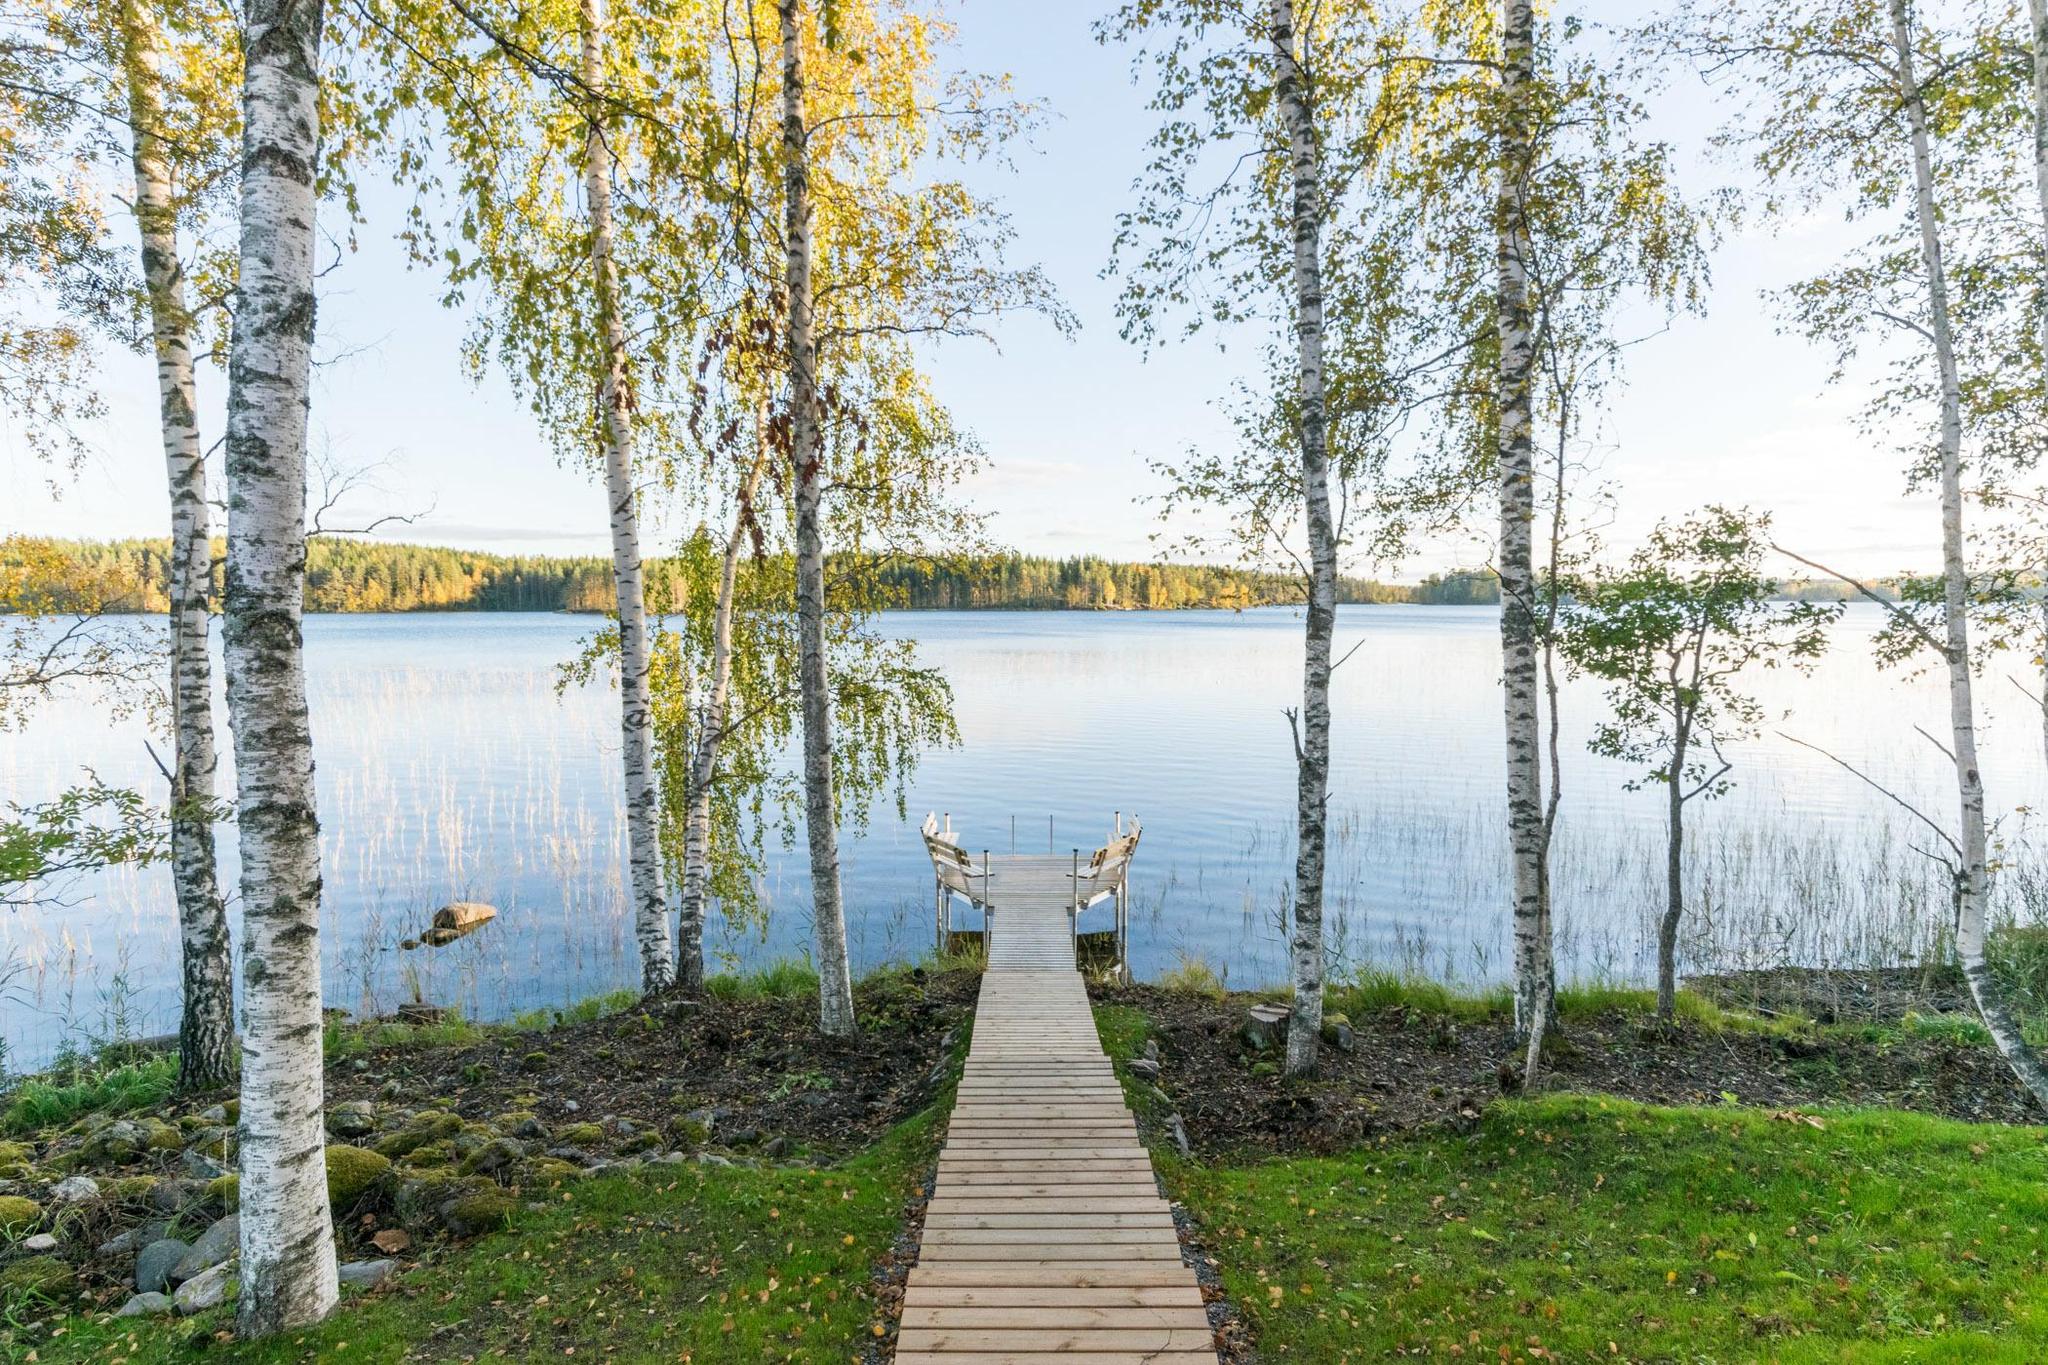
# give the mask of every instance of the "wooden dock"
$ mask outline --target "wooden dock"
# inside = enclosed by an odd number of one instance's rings
[[[1046,858],[1046,898],[1025,895],[1014,877],[1002,888],[970,1049],[924,1225],[920,1258],[908,1276],[896,1361],[901,1365],[1217,1365],[1212,1336],[1195,1274],[1183,1263],[1173,1221],[1098,1036],[1073,951],[1064,859]]]

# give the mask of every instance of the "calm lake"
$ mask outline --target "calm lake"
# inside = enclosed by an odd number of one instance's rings
[[[381,1013],[418,994],[487,1017],[578,999],[638,977],[623,899],[615,697],[601,686],[556,694],[555,675],[597,621],[553,613],[312,617],[307,625],[327,895],[323,947],[330,1004]],[[1294,611],[1240,613],[900,613],[884,618],[951,678],[962,745],[926,756],[898,812],[887,805],[842,846],[851,940],[859,965],[914,956],[930,948],[931,879],[915,826],[926,810],[949,812],[970,849],[1093,848],[1119,811],[1145,824],[1133,876],[1133,963],[1141,977],[1198,957],[1242,986],[1280,981],[1292,853],[1293,765],[1283,708],[1299,697],[1300,619]],[[1329,936],[1338,971],[1374,965],[1476,983],[1500,977],[1506,958],[1499,656],[1493,608],[1343,607],[1336,708]],[[1826,758],[1771,733],[1733,748],[1735,792],[1692,807],[1694,919],[1684,945],[1692,969],[1799,962],[1852,966],[1911,958],[1945,933],[1946,899],[1911,816]],[[0,917],[0,957],[19,966],[0,1005],[0,1029],[16,1067],[46,1059],[66,1037],[163,1032],[175,1023],[176,937],[167,873],[126,868],[68,887],[62,904]],[[1661,888],[1662,794],[1623,789],[1632,773],[1583,749],[1602,706],[1597,688],[1571,683],[1565,697],[1565,797],[1557,860],[1559,952],[1571,977],[1640,980]],[[1876,610],[1855,608],[1836,630],[1836,648],[1813,676],[1772,672],[1754,681],[1783,731],[1836,753],[1944,821],[1953,815],[1946,758],[1913,727],[1944,733],[1945,694],[1938,677],[1875,673],[1867,656]],[[12,803],[44,799],[91,767],[108,781],[159,789],[140,723],[111,725],[90,696],[47,706],[22,733],[0,736],[0,795]],[[1998,893],[2004,912],[2032,916],[2039,880],[2024,811],[2043,789],[2038,714],[1996,665],[1983,682],[1987,779],[2009,862]],[[802,955],[811,935],[802,850],[777,844],[762,896],[772,913],[764,931],[714,923],[707,943],[727,963]],[[398,951],[439,905],[458,898],[494,903],[501,918],[485,932],[441,950]],[[232,886],[235,841],[222,830],[223,880]]]

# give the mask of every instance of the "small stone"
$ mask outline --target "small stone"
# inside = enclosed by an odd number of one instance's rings
[[[133,1287],[140,1293],[161,1292],[171,1285],[173,1272],[190,1252],[192,1248],[182,1240],[165,1237],[151,1242],[142,1248],[137,1257]]]
[[[1192,1156],[1191,1146],[1181,1117],[1177,1112],[1168,1116],[1167,1124],[1169,1136],[1184,1159]]]
[[[224,1124],[228,1122],[229,1117],[227,1109],[222,1105],[215,1105],[200,1111],[198,1117],[208,1124]]]
[[[671,1151],[652,1158],[652,1163],[669,1165],[688,1164],[692,1159],[691,1154],[681,1151]]]
[[[396,1262],[386,1257],[372,1260],[344,1263],[338,1267],[338,1277],[341,1284],[368,1290],[374,1288],[390,1277],[396,1270]]]
[[[780,1158],[786,1156],[790,1150],[791,1145],[787,1137],[777,1136],[767,1141],[762,1147],[763,1155],[770,1158]]]
[[[523,1145],[515,1139],[502,1137],[490,1140],[472,1152],[463,1164],[463,1172],[495,1176],[511,1168],[527,1154]]]
[[[580,1112],[580,1104],[574,1100],[564,1100],[562,1106],[565,1112],[573,1114]]]
[[[231,1214],[216,1221],[193,1243],[187,1252],[170,1270],[169,1278],[172,1283],[180,1283],[226,1261],[235,1254],[239,1246],[239,1215]]]
[[[232,1266],[226,1262],[214,1266],[182,1283],[172,1297],[176,1312],[189,1315],[220,1306],[224,1302],[232,1277]]]
[[[730,1167],[734,1165],[733,1161],[723,1156],[714,1153],[700,1152],[695,1155],[695,1160],[701,1165],[720,1167]]]
[[[59,1244],[55,1236],[49,1233],[38,1233],[22,1240],[19,1244],[20,1251],[32,1255],[41,1255],[55,1252]]]
[[[175,1304],[172,1298],[160,1292],[141,1292],[134,1295],[115,1312],[114,1317],[121,1318],[164,1315],[174,1311]]]
[[[741,1147],[752,1146],[760,1141],[760,1134],[757,1129],[749,1128],[742,1128],[731,1131],[725,1138],[725,1145],[732,1147]]]
[[[1149,1082],[1157,1079],[1160,1073],[1160,1067],[1158,1061],[1148,1058],[1141,1057],[1132,1059],[1126,1066],[1133,1077]]]
[[[388,1100],[395,1100],[401,1097],[403,1093],[403,1086],[399,1080],[393,1078],[384,1083],[379,1092],[381,1098]]]
[[[98,1198],[100,1191],[99,1183],[90,1176],[77,1175],[67,1178],[57,1183],[50,1192],[50,1198],[56,1203],[65,1205],[86,1203]]]

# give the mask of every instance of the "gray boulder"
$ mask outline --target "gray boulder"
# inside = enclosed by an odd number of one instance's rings
[[[135,1289],[140,1293],[161,1292],[171,1286],[173,1271],[179,1267],[192,1249],[190,1245],[179,1239],[164,1237],[145,1245],[137,1256],[134,1280]]]
[[[76,1175],[58,1182],[50,1191],[50,1199],[57,1204],[81,1204],[97,1199],[100,1193],[100,1185],[90,1176]]]
[[[164,1237],[169,1226],[161,1220],[154,1220],[130,1228],[99,1245],[97,1249],[99,1255],[107,1257],[117,1257],[133,1255],[140,1249]]]
[[[200,1181],[211,1181],[229,1173],[228,1168],[219,1161],[199,1150],[196,1144],[182,1152],[180,1163],[182,1171],[189,1178]]]
[[[239,1215],[231,1214],[214,1223],[194,1242],[186,1253],[171,1269],[169,1278],[174,1283],[182,1282],[226,1261],[236,1253],[239,1243]]]
[[[193,1314],[220,1306],[225,1300],[232,1278],[232,1266],[223,1262],[182,1283],[172,1297],[176,1311],[182,1314]]]
[[[386,1258],[347,1263],[337,1267],[340,1284],[365,1289],[374,1288],[390,1277],[396,1270],[396,1261]]]
[[[359,1100],[347,1102],[336,1107],[327,1114],[327,1126],[331,1133],[341,1138],[355,1138],[365,1136],[375,1131],[378,1125],[374,1104]]]
[[[113,1315],[118,1318],[156,1316],[173,1312],[175,1307],[174,1300],[161,1292],[142,1292],[134,1295]]]

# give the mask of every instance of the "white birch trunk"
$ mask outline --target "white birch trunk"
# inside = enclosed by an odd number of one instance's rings
[[[2029,0],[2031,66],[2032,72],[2034,161],[2041,236],[2041,317],[2039,323],[2044,392],[2048,394],[2048,0]],[[2044,755],[2048,755],[2048,596],[2044,596],[2041,608],[2044,629],[2041,638],[2042,665],[2037,698],[2041,712]],[[2043,590],[2048,595],[2048,568],[2042,568]]]
[[[1320,251],[1322,203],[1319,150],[1304,73],[1297,54],[1293,0],[1269,0],[1269,35],[1274,54],[1277,104],[1289,146],[1295,326],[1297,341],[1297,419],[1310,565],[1305,633],[1303,697],[1296,741],[1298,830],[1291,954],[1293,1004],[1287,1039],[1286,1072],[1296,1077],[1313,1073],[1317,1066],[1324,997],[1323,908],[1327,836],[1326,822],[1330,744],[1330,683],[1338,569],[1337,536],[1330,501],[1324,370],[1324,303]]]
[[[792,459],[796,526],[796,570],[806,816],[815,923],[816,967],[820,980],[820,1029],[830,1035],[851,1034],[855,1023],[837,847],[829,686],[825,650],[825,583],[821,507],[823,474],[814,311],[805,92],[798,0],[778,0],[783,57],[783,147],[785,158],[785,230]]]
[[[604,359],[600,387],[601,429],[620,645],[621,744],[631,904],[645,992],[657,991],[672,983],[674,967],[659,843],[659,793],[654,771],[652,708],[649,679],[651,659],[637,516],[628,350],[615,257],[612,192],[613,158],[595,93],[604,87],[605,0],[580,0],[581,80],[593,104],[586,129],[583,178],[591,230],[590,259]]]
[[[171,512],[168,616],[171,647],[172,759],[170,804],[170,865],[179,915],[182,980],[178,1087],[189,1092],[225,1085],[234,1071],[232,967],[226,909],[219,889],[211,811],[215,796],[216,753],[209,646],[212,569],[210,510],[206,498],[206,459],[199,426],[185,280],[178,247],[175,191],[158,132],[162,116],[155,12],[137,0],[122,0],[118,21],[132,135],[131,154],[141,265],[150,309],[159,394],[160,432],[166,463]]]
[[[1497,321],[1499,345],[1498,458],[1500,489],[1500,580],[1508,813],[1512,878],[1516,1027],[1523,1038],[1545,1027],[1554,986],[1554,966],[1549,933],[1533,559],[1534,473],[1532,390],[1534,352],[1527,266],[1532,249],[1523,195],[1534,153],[1525,94],[1534,81],[1534,21],[1531,0],[1503,0],[1503,126],[1497,210]]]
[[[338,1294],[324,1155],[318,829],[302,644],[310,355],[315,323],[315,217],[321,0],[251,0],[246,12],[239,288],[230,353],[226,459],[229,515],[224,627],[228,709],[234,735],[242,874],[244,1021],[239,1137],[241,1286],[237,1322],[242,1336],[261,1336],[318,1321],[334,1306]]]
[[[1658,927],[1657,1017],[1668,1025],[1675,1019],[1676,950],[1683,909],[1684,778],[1690,742],[1690,723],[1682,721],[1676,726],[1671,760],[1666,770],[1667,791],[1666,902]],[[1670,683],[1676,700],[1679,685],[1674,668]]]
[[[766,414],[757,414],[755,458],[741,485],[733,522],[723,553],[718,594],[714,607],[712,652],[708,695],[687,777],[689,804],[686,816],[683,884],[678,931],[678,978],[686,993],[695,993],[702,988],[704,973],[702,940],[707,904],[712,793],[720,748],[729,722],[732,661],[732,626],[736,595],[738,565],[745,542],[747,517],[767,462]]]
[[[1929,327],[1935,349],[1941,385],[1940,478],[1946,662],[1949,685],[1952,754],[1958,782],[1960,826],[1960,866],[1956,869],[1957,947],[1960,962],[1983,1021],[2016,1076],[2042,1106],[2048,1109],[2048,1077],[2012,1017],[1986,964],[1988,869],[1985,798],[1977,749],[1967,613],[1970,597],[1960,471],[1962,432],[1960,385],[1943,255],[1939,237],[1931,147],[1925,106],[1917,78],[1907,0],[1889,0],[1897,83],[1911,139],[1917,224],[1928,291]]]

